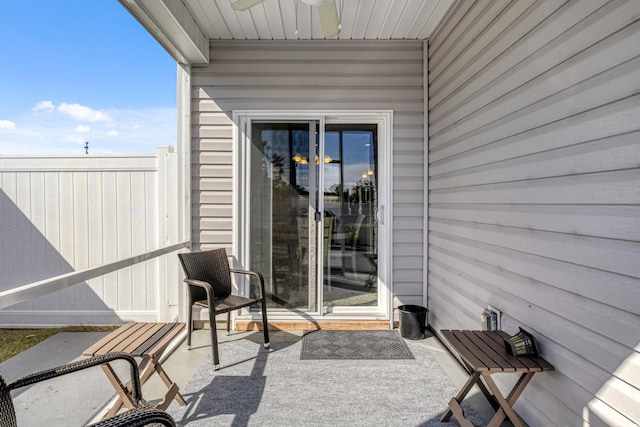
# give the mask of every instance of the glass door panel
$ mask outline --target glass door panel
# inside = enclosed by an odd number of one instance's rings
[[[268,285],[269,303],[270,308],[283,308],[307,311],[316,308],[316,290],[309,287],[310,279],[315,277],[311,256],[313,239],[309,239],[309,208],[315,195],[315,172],[309,163],[310,134],[315,139],[315,131],[310,133],[310,123],[264,123],[254,122],[252,126],[249,183],[249,201],[250,205],[249,220],[249,253],[252,269],[262,272]]]
[[[337,311],[339,307],[369,307],[378,305],[378,286],[377,257],[378,253],[376,216],[378,204],[377,191],[377,125],[334,124],[326,126],[325,136],[323,193],[325,217],[325,228],[329,228],[330,239],[326,243],[326,251],[324,267],[323,302],[326,312]]]

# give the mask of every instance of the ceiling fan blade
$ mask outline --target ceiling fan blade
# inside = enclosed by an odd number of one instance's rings
[[[318,14],[320,24],[324,37],[329,38],[338,35],[340,31],[339,27],[339,23],[336,2],[332,1],[324,5],[321,5],[316,7]]]
[[[237,0],[233,2],[232,1],[231,6],[232,8],[237,11],[243,11],[248,9],[263,2],[265,0]]]

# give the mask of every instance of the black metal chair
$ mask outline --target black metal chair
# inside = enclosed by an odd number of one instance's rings
[[[216,371],[219,367],[218,343],[215,318],[217,314],[227,313],[227,334],[230,330],[231,312],[242,308],[261,303],[264,338],[264,347],[269,349],[269,340],[264,281],[262,274],[253,271],[230,269],[229,262],[224,248],[200,252],[179,254],[178,255],[186,276],[184,280],[188,287],[189,302],[187,348],[191,349],[191,335],[193,328],[192,310],[194,306],[207,308],[209,312],[213,364]],[[232,284],[231,273],[253,276],[258,282],[258,294],[248,297],[244,297],[232,294]]]
[[[17,420],[15,410],[11,396],[11,391],[43,381],[113,361],[119,359],[127,361],[131,367],[131,397],[136,407],[92,425],[90,427],[112,427],[121,426],[134,427],[154,424],[175,427],[175,423],[172,417],[164,411],[150,407],[142,398],[138,366],[134,358],[125,353],[113,353],[106,355],[93,357],[50,369],[21,378],[7,385],[0,375],[0,427],[17,427]]]

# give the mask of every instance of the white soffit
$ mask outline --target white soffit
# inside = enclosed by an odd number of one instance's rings
[[[209,64],[209,38],[203,32],[182,0],[118,0],[179,63],[188,64]]]
[[[203,32],[211,39],[251,39],[280,40],[289,39],[300,40],[323,39],[317,14],[313,7],[299,0],[267,0],[245,11],[235,11],[230,7],[231,0],[184,0]],[[421,40],[428,38],[451,5],[454,0],[335,0],[341,25],[341,31],[335,39],[357,40],[368,39],[382,40],[399,39]],[[296,20],[298,33],[296,35]]]
[[[232,0],[119,0],[174,57],[179,62],[195,65],[208,63],[208,40],[318,40],[323,39],[317,14],[313,7],[299,0],[266,0],[245,11],[234,11],[231,7]],[[340,33],[331,39],[348,40],[427,40],[440,21],[444,17],[454,0],[335,0],[341,25]]]

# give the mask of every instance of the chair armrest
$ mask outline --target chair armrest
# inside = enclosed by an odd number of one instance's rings
[[[139,368],[134,358],[126,353],[111,353],[81,360],[26,376],[15,381],[8,385],[9,390],[15,389],[37,383],[46,380],[110,362],[116,360],[124,360],[130,364],[131,371],[132,395],[135,405],[138,406],[142,400],[142,396],[140,382]]]
[[[265,292],[265,286],[264,279],[261,273],[245,270],[230,269],[230,272],[233,273],[240,274],[249,275],[253,276],[257,278],[259,283],[259,292],[260,298],[264,298]]]
[[[172,427],[176,426],[175,422],[169,414],[161,410],[149,407],[140,407],[117,415],[89,426],[87,427],[118,427],[123,426],[130,427],[145,426],[153,423],[153,425],[159,424],[165,426]]]
[[[215,299],[215,295],[213,287],[207,282],[199,280],[186,278],[183,281],[189,285],[200,287],[205,289],[208,299],[210,303]]]

